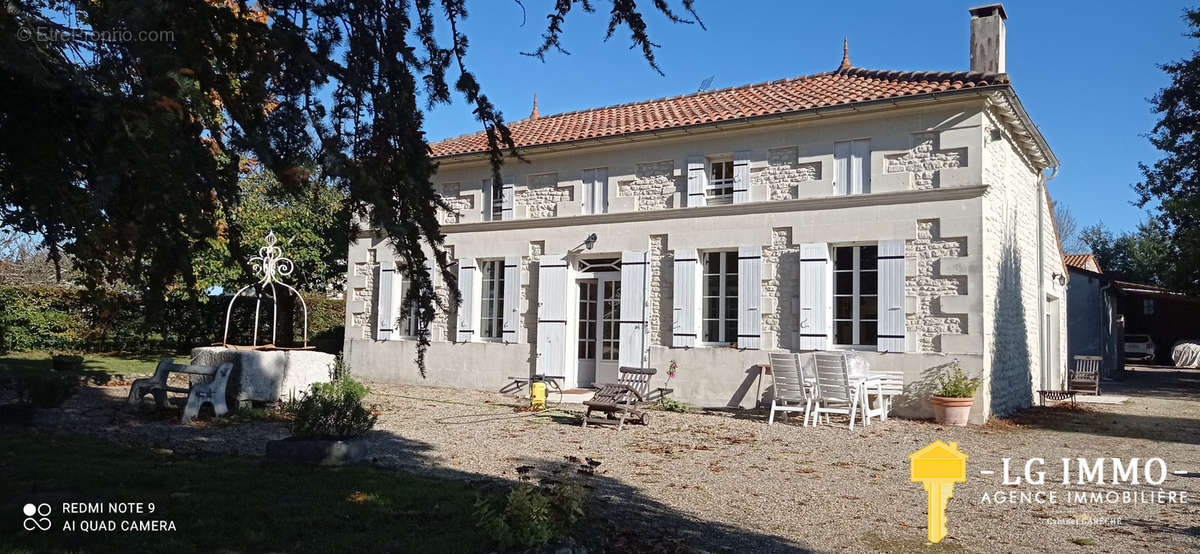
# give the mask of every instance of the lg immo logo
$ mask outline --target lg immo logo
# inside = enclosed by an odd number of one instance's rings
[[[51,522],[47,516],[51,513],[51,505],[44,503],[38,504],[26,503],[23,508],[23,514],[26,516],[23,523],[24,530],[31,531],[37,530],[42,531],[50,530]]]
[[[953,495],[954,483],[966,481],[966,460],[968,456],[959,450],[956,442],[947,443],[938,440],[909,455],[911,476],[910,480],[914,482],[922,482],[927,496],[928,540],[936,544],[946,537],[948,533],[946,511],[948,501]]]

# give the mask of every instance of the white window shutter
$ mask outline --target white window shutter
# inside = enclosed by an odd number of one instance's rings
[[[850,193],[852,145],[852,141],[834,142],[835,165],[834,186],[834,193],[838,195],[844,195]]]
[[[599,214],[603,213],[607,213],[608,179],[608,175],[607,168],[598,168],[594,170],[594,177],[591,190],[591,213]]]
[[[474,258],[466,258],[459,261],[458,285],[461,296],[461,302],[458,308],[457,329],[457,342],[472,342],[475,332],[474,327],[478,321],[477,314],[478,292],[476,263]]]
[[[491,221],[492,219],[493,208],[492,204],[493,200],[492,179],[488,178],[481,181],[482,197],[482,221]]]
[[[580,203],[582,214],[587,215],[597,213],[593,211],[595,188],[596,169],[584,169],[581,173],[581,198],[578,199]]]
[[[905,241],[901,239],[880,241],[878,245],[878,350],[889,352],[904,352],[906,319],[905,312]]]
[[[503,178],[502,191],[502,209],[501,220],[511,220],[515,218],[515,176],[507,176]]]
[[[401,269],[397,267],[393,275],[392,298],[393,307],[392,312],[393,329],[390,338],[392,340],[402,340],[405,335],[405,331],[407,327],[407,315],[403,309],[404,299],[407,292],[411,285],[411,282]]]
[[[568,292],[567,285],[568,267],[567,262],[562,255],[544,255],[539,258],[540,262],[539,273],[537,342],[537,358],[536,369],[539,374],[564,376],[566,367],[567,315],[567,304]]]
[[[648,264],[646,252],[638,251],[623,251],[621,259],[621,279],[619,341],[619,365],[623,367],[644,367],[648,364],[647,323],[646,319],[647,305]]]
[[[690,347],[695,346],[697,334],[697,326],[696,307],[699,289],[699,282],[698,275],[699,269],[698,252],[694,249],[682,249],[674,251],[673,295],[673,303],[672,347]]]
[[[733,204],[750,202],[750,151],[743,150],[735,153],[733,169]]]
[[[829,340],[828,320],[829,292],[828,288],[829,252],[827,243],[803,243],[800,247],[799,296],[800,303],[799,326],[799,345],[801,350],[823,350],[828,348]]]
[[[850,170],[852,175],[851,190],[851,194],[865,194],[870,192],[870,141],[866,139],[853,141],[852,146],[852,161]]]
[[[382,260],[380,266],[378,284],[378,293],[376,309],[377,325],[376,340],[390,340],[392,335],[395,322],[394,296],[395,266],[394,260]]]
[[[504,307],[502,337],[505,342],[512,343],[520,342],[518,334],[520,306],[520,269],[521,257],[506,257],[504,261],[504,284],[503,297]]]
[[[687,159],[687,191],[688,195],[686,203],[686,207],[706,206],[706,192],[707,174],[705,166],[705,157],[701,155],[689,155]]]
[[[761,247],[757,246],[739,247],[738,254],[738,314],[737,345],[742,348],[753,349],[761,349],[761,296],[762,292],[761,263]]]

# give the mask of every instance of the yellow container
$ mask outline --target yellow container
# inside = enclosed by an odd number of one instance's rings
[[[530,385],[530,393],[531,407],[536,410],[543,410],[546,406],[546,384],[543,382],[532,382]]]

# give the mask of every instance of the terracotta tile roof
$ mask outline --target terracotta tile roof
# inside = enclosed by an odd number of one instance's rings
[[[977,87],[1008,85],[1007,75],[959,72],[908,72],[873,70],[852,67],[836,71],[692,94],[531,118],[508,123],[517,147],[546,145],[580,140],[800,111],[815,108]],[[434,158],[483,152],[487,149],[486,134],[479,132],[451,138],[430,144]]]
[[[1068,266],[1086,270],[1096,273],[1102,273],[1102,269],[1093,254],[1063,254],[1064,263]]]

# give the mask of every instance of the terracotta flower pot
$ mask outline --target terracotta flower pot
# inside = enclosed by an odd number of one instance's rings
[[[973,398],[957,398],[949,397],[931,396],[930,401],[933,406],[935,414],[935,420],[941,424],[957,426],[966,426],[974,400]]]

